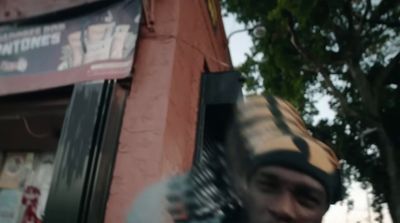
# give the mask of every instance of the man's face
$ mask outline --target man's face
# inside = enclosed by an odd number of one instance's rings
[[[250,222],[251,223],[278,223],[282,222],[301,223],[320,223],[324,214],[327,210],[328,204],[326,192],[320,183],[307,175],[281,167],[273,166],[259,168],[249,182],[244,202]]]

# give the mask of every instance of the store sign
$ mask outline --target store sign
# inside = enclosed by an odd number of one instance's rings
[[[124,0],[105,8],[64,21],[57,22],[49,21],[33,25],[0,26],[0,95],[4,95],[72,84],[78,82],[93,80],[123,78],[129,76],[132,66],[133,58],[138,31],[141,9],[139,0]]]

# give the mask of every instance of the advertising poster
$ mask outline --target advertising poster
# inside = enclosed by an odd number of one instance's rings
[[[88,5],[88,13],[78,15],[65,21],[58,19],[54,22],[54,16],[48,21],[44,18],[41,23],[14,25],[0,25],[0,95],[4,95],[61,86],[84,81],[123,78],[129,76],[132,66],[140,19],[140,13],[141,9],[139,0],[124,0],[113,4],[105,8],[90,11],[90,7]]]

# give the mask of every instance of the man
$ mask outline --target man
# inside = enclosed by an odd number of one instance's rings
[[[155,186],[141,196],[128,220],[129,223],[159,222],[218,223],[277,223],[282,222],[305,223],[320,223],[330,204],[339,200],[341,193],[341,184],[338,160],[330,148],[313,137],[307,130],[297,111],[289,103],[274,97],[251,96],[246,98],[237,105],[232,125],[228,131],[224,146],[224,153],[221,160],[226,160],[227,165],[218,167],[224,170],[229,180],[224,183],[213,183],[214,179],[224,177],[204,177],[208,175],[215,176],[218,170],[205,175],[207,168],[207,163],[198,171],[192,171],[187,175],[170,180]],[[209,166],[215,166],[213,161]],[[221,199],[220,193],[224,194]],[[196,200],[192,197],[201,198]]]

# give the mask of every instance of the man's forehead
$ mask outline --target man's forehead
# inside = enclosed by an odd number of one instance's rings
[[[318,181],[311,177],[303,173],[293,170],[282,167],[276,166],[266,166],[258,169],[254,176],[258,177],[267,178],[275,180],[295,186],[299,186],[308,187],[312,189],[324,192],[324,188]]]

